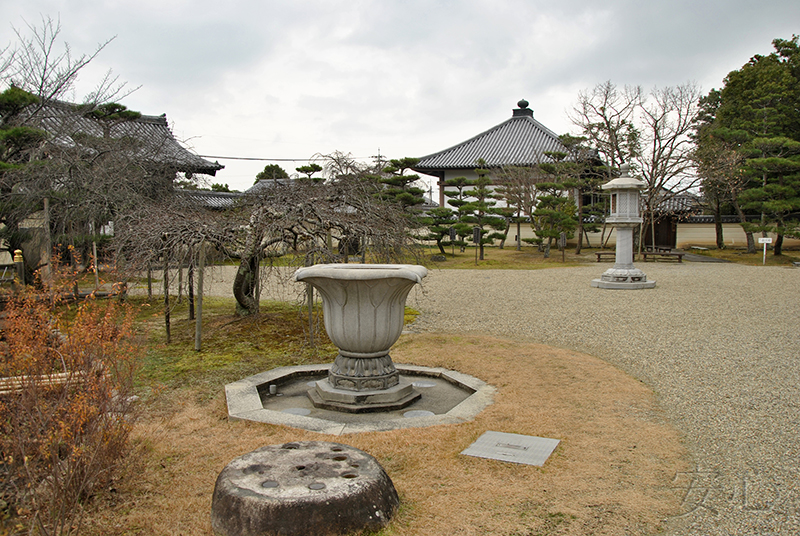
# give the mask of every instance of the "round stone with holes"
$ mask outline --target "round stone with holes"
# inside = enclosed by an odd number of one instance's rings
[[[224,468],[217,478],[212,500],[211,524],[216,536],[293,535],[335,535],[367,530],[378,530],[389,522],[399,503],[398,495],[388,475],[374,458],[361,450],[342,444],[326,442],[295,442],[266,446],[235,459]]]

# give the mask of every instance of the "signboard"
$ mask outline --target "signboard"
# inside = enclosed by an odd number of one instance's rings
[[[767,245],[772,243],[772,241],[773,241],[771,237],[759,237],[758,239],[758,243],[763,245],[763,259],[762,264],[764,264],[765,266],[766,261],[766,257]]]

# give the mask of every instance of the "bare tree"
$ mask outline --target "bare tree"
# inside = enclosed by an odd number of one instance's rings
[[[521,222],[523,218],[528,218],[534,231],[537,231],[537,220],[532,217],[538,203],[538,196],[540,192],[537,188],[537,184],[544,182],[548,179],[544,172],[537,166],[524,167],[518,166],[509,166],[501,169],[496,175],[498,186],[496,190],[508,206],[516,212],[517,238],[517,250],[521,248]]]
[[[641,118],[641,152],[634,158],[646,186],[642,198],[645,217],[644,226],[650,224],[651,236],[655,241],[655,224],[658,217],[666,215],[666,211],[659,211],[659,205],[666,206],[677,197],[698,187],[699,181],[695,171],[692,155],[694,144],[691,136],[699,113],[699,102],[701,94],[698,86],[693,83],[653,90],[648,99],[639,106]]]
[[[717,247],[721,249],[725,247],[722,231],[721,214],[721,204],[729,201],[742,224],[747,222],[746,216],[739,202],[739,194],[748,188],[751,180],[744,172],[744,164],[745,158],[732,143],[701,133],[693,155],[698,175],[702,182],[701,186],[706,203],[710,204],[715,216],[716,235]],[[755,242],[752,230],[745,229],[748,253],[755,253]]]
[[[661,207],[697,186],[698,180],[693,167],[691,134],[698,116],[700,93],[699,88],[693,83],[653,90],[646,98],[639,87],[619,89],[609,81],[596,86],[591,92],[581,92],[570,117],[607,166],[607,175],[609,179],[621,163],[630,162],[647,185],[642,197],[646,221],[651,227],[652,232]]]
[[[40,26],[35,26],[25,22],[28,34],[17,28],[13,29],[18,39],[11,63],[11,67],[6,70],[4,81],[33,93],[43,102],[65,99],[73,89],[81,71],[99,55],[114,38],[109,39],[98,44],[93,52],[74,55],[69,45],[65,43],[60,46],[58,38],[61,32],[60,20],[42,16]],[[86,98],[84,102],[99,104],[124,97],[132,91],[125,91],[126,83],[121,83],[117,77],[109,70]]]
[[[68,44],[59,44],[60,22],[44,16],[39,27],[26,23],[27,31],[16,29],[17,42],[0,55],[0,129],[3,133],[0,149],[0,223],[4,224],[3,237],[10,248],[17,249],[29,236],[18,226],[22,220],[46,206],[50,209],[47,217],[56,233],[89,233],[110,219],[111,207],[130,201],[130,190],[142,191],[158,182],[153,179],[158,173],[141,165],[155,148],[135,143],[134,137],[98,135],[84,128],[87,117],[106,101],[124,94],[125,84],[108,72],[79,107],[60,101],[74,90],[79,75],[110,41],[99,44],[93,53],[74,55]],[[94,123],[107,125],[106,134],[111,127],[109,118],[94,117]],[[123,107],[116,106],[114,113],[119,121]]]
[[[239,315],[258,314],[262,279],[262,262],[284,255],[300,265],[321,261],[332,262],[343,259],[344,255],[337,255],[332,245],[356,238],[363,249],[362,260],[366,258],[366,248],[374,259],[393,260],[415,252],[413,241],[409,237],[407,221],[399,205],[380,200],[375,194],[376,185],[362,175],[340,175],[324,183],[302,180],[283,182],[266,181],[241,198],[235,207],[224,212],[209,212],[178,195],[165,197],[161,203],[141,204],[122,214],[116,220],[118,246],[124,251],[131,269],[145,270],[148,264],[162,265],[166,258],[171,265],[202,241],[211,244],[228,257],[240,260],[232,288]]]
[[[574,125],[580,128],[581,134],[586,137],[589,144],[597,151],[599,156],[608,166],[608,179],[612,178],[612,172],[624,163],[630,163],[633,158],[639,154],[640,146],[640,132],[637,126],[636,115],[643,99],[641,86],[626,86],[621,89],[609,81],[597,85],[590,91],[581,91],[578,96],[578,101],[569,116]]]
[[[11,48],[11,44],[3,48],[0,48],[0,80],[5,80],[11,76],[11,69],[14,64],[16,56],[16,51]]]

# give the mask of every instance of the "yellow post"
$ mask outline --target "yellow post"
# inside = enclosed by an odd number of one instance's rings
[[[18,249],[14,251],[14,255],[13,259],[16,269],[16,278],[20,285],[25,285],[25,280],[24,259],[22,254],[22,250]]]

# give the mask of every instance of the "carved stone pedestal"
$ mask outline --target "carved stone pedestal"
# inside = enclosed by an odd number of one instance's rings
[[[325,328],[332,342],[340,349],[327,378],[319,383],[307,393],[315,407],[355,413],[402,409],[419,398],[410,383],[402,381],[388,352],[402,332],[406,298],[411,289],[427,275],[427,268],[414,265],[344,264],[327,264],[298,269],[294,279],[312,284],[322,294]]]

